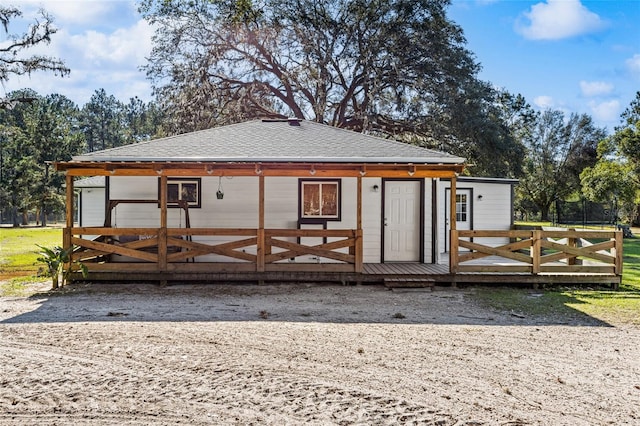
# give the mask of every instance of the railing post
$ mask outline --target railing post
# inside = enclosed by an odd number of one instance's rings
[[[572,248],[576,248],[577,244],[577,239],[571,236],[567,238],[567,243],[568,247]],[[576,265],[576,257],[570,255],[567,259],[567,265]],[[575,228],[569,228],[568,230],[570,233],[575,232]]]
[[[622,275],[623,271],[623,231],[615,231],[614,243],[615,257],[615,263],[614,270],[616,275]]]
[[[459,232],[455,229],[451,229],[450,232],[450,260],[449,258],[450,273],[454,274],[458,272],[459,246]]]
[[[357,229],[355,233],[355,257],[354,272],[361,273],[363,269],[363,233],[361,229]]]
[[[265,270],[266,241],[265,234],[265,229],[257,229],[257,246],[256,269],[257,272],[264,272]]]
[[[532,265],[532,273],[535,275],[539,274],[541,269],[541,247],[542,231],[534,230],[532,233],[532,245],[531,249]]]

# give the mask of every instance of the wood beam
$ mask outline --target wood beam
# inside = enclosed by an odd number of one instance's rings
[[[167,242],[168,244],[167,234],[167,186],[167,177],[163,175],[160,178],[160,194],[159,198],[160,206],[160,228],[158,232],[158,260],[160,271],[166,271],[168,262],[167,257],[168,251]]]
[[[58,171],[66,171],[70,176],[171,176],[180,177],[191,176],[195,177],[218,176],[259,176],[302,177],[310,176],[326,178],[333,177],[355,177],[362,176],[362,172],[366,169],[366,177],[404,178],[408,177],[423,178],[451,178],[464,169],[464,164],[413,164],[379,163],[371,164],[322,162],[318,163],[297,162],[281,163],[261,163],[257,162],[237,163],[216,163],[184,162],[177,163],[169,162],[58,162],[54,164]]]
[[[265,236],[265,178],[263,174],[259,174],[259,185],[258,220],[257,251],[256,268],[257,272],[264,272],[265,268],[265,261],[266,249],[265,245],[266,241]]]
[[[70,249],[71,245],[71,236],[72,238],[71,230],[74,224],[74,181],[73,176],[67,175],[65,176],[66,183],[66,209],[65,214],[66,222],[66,226],[63,233],[63,249],[66,250]]]

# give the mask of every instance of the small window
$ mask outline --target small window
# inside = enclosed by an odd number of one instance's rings
[[[341,207],[340,203],[341,197],[341,180],[324,180],[302,179],[299,182],[299,214],[301,223],[317,223],[327,221],[339,221],[341,214]]]
[[[467,222],[468,207],[467,198],[467,194],[456,194],[456,222]]]
[[[178,207],[176,202],[180,200],[186,201],[189,207],[197,208],[201,207],[201,178],[168,178],[167,183],[167,207]],[[158,194],[158,198],[160,198],[160,194]]]

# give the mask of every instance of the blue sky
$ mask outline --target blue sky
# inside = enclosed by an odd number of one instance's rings
[[[620,113],[629,105],[640,85],[640,0],[454,0],[448,12],[450,18],[462,27],[470,49],[483,67],[480,78],[515,93],[521,93],[535,109],[553,108],[564,111],[590,114],[598,125],[611,131],[619,122]],[[139,69],[151,49],[152,30],[137,14],[135,2],[128,0],[18,0],[0,0],[0,3],[18,5],[25,13],[25,18],[33,17],[39,7],[46,9],[54,18],[59,31],[49,46],[41,48],[40,52],[62,58],[71,69],[71,75],[63,79],[44,73],[12,78],[1,90],[6,92],[29,86],[41,94],[61,93],[81,105],[87,102],[96,89],[103,88],[123,101],[135,96],[147,101],[152,99],[150,84]]]

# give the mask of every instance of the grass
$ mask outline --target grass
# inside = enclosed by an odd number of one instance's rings
[[[515,312],[527,316],[578,315],[586,315],[606,322],[631,324],[640,325],[640,238],[628,238],[624,240],[623,253],[623,271],[622,282],[618,291],[600,288],[568,287],[548,289],[542,292],[533,292],[525,290],[510,288],[497,288],[483,289],[475,294],[477,298],[481,303],[499,310]],[[635,235],[640,234],[636,228]]]
[[[24,295],[27,290],[28,285],[35,284],[37,285],[50,279],[42,276],[42,265],[37,260],[39,250],[36,244],[48,247],[54,247],[62,244],[62,228],[12,228],[0,227],[0,295],[9,296],[15,296]]]

